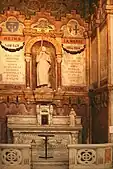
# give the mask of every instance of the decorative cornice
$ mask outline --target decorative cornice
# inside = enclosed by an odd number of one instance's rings
[[[3,9],[8,9],[10,6],[10,10],[18,9],[24,13],[26,14],[24,15],[30,16],[28,15],[33,15],[37,12],[49,11],[49,14],[51,11],[51,13],[57,20],[64,16],[68,13],[77,13],[81,15],[83,17],[87,18],[89,15],[92,8],[91,3],[91,1],[89,5],[89,0],[82,1],[80,0],[74,1],[64,0],[66,1],[50,0],[45,1],[39,0],[15,0],[2,0],[4,1],[0,1],[0,10],[2,13]],[[77,12],[72,12],[75,11]],[[90,7],[90,11],[89,9]],[[93,0],[92,1],[93,3]]]

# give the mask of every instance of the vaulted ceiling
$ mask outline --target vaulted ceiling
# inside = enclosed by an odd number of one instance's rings
[[[96,3],[94,4],[98,5],[97,2],[99,0],[4,0],[0,1],[0,12],[1,12],[11,6],[17,8],[15,9],[20,10],[25,14],[29,16],[30,15],[36,14],[34,13],[41,10],[39,9],[43,9],[42,8],[47,11],[51,12],[52,15],[56,17],[56,19],[61,19],[59,18],[66,15],[66,13],[71,13],[72,10],[76,10],[76,12],[80,14],[82,17],[87,18],[93,12],[92,3]]]

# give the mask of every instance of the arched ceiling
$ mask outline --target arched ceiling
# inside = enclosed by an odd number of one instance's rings
[[[21,10],[24,14],[28,15],[32,15],[36,12],[43,8],[45,10],[51,12],[52,15],[56,17],[56,19],[60,19],[60,17],[65,16],[67,12],[68,13],[71,13],[72,10],[76,10],[76,12],[80,14],[82,17],[86,18],[93,12],[93,8],[91,8],[93,2],[94,3],[97,5],[97,1],[99,0],[3,0],[1,1],[0,2],[0,12],[1,12],[11,6],[15,7],[17,10]]]

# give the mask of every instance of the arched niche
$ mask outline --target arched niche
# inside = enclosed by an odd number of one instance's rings
[[[55,72],[56,68],[56,50],[53,44],[47,41],[43,41],[43,46],[47,47],[46,48],[46,52],[50,55],[51,62],[51,66],[49,72],[49,80],[51,88],[54,89],[56,88],[56,70]],[[38,42],[35,42],[31,48],[32,64],[32,85],[33,89],[37,88],[37,70],[36,57],[40,52],[41,50],[41,46],[42,42],[40,41],[36,41]]]
[[[54,46],[56,50],[56,54],[61,54],[62,48],[62,47],[61,43],[57,42],[59,41],[55,39],[57,38],[48,37],[48,36],[43,36],[44,35],[40,36],[33,37],[29,39],[25,45],[25,53],[29,53],[27,54],[31,53],[31,49],[33,45],[39,41],[42,41],[42,36],[44,37],[43,38],[43,41],[47,41],[49,43],[54,45],[52,46]]]

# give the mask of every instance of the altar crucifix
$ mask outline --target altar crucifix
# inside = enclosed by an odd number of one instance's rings
[[[54,137],[54,135],[47,135],[41,134],[37,136],[44,137],[45,137],[45,146],[44,153],[45,155],[43,156],[39,156],[39,158],[45,158],[43,159],[54,158],[52,156],[48,156],[48,137]]]

